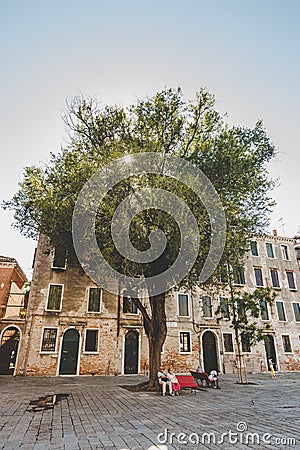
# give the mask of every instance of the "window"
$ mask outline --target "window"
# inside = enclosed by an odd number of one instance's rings
[[[287,278],[288,282],[288,286],[290,290],[296,290],[296,286],[294,276],[294,272],[290,271],[286,271]]]
[[[288,335],[282,335],[282,339],[283,347],[285,353],[292,353],[292,349],[290,340],[290,336]]]
[[[268,321],[269,319],[269,314],[268,310],[267,301],[263,300],[260,300],[260,309],[261,319],[264,321]]]
[[[279,321],[286,321],[286,317],[284,307],[284,305],[282,301],[276,301],[276,306],[278,318]]]
[[[63,285],[54,284],[50,284],[49,287],[48,294],[47,305],[46,309],[49,310],[56,311],[60,311],[61,309],[61,302],[63,290]]]
[[[296,247],[298,248],[295,248],[296,254],[297,259],[300,259],[300,247]]]
[[[250,353],[251,351],[250,339],[249,336],[243,333],[242,332],[241,338],[242,352],[246,353]]]
[[[267,257],[272,258],[274,258],[274,254],[273,245],[272,243],[266,243],[266,249]]]
[[[96,353],[98,350],[98,330],[94,329],[88,329],[86,330],[85,339],[85,344],[84,351],[87,352],[91,352]]]
[[[52,263],[52,268],[55,269],[65,269],[66,267],[66,249],[59,247],[55,247],[53,260]]]
[[[245,285],[245,276],[244,269],[242,268],[234,268],[233,271],[233,278],[234,284],[239,285]]]
[[[88,297],[88,312],[100,312],[101,300],[102,293],[102,289],[100,288],[95,287],[91,287],[89,288]]]
[[[56,344],[57,333],[57,329],[55,328],[44,328],[41,347],[41,352],[55,352]]]
[[[240,321],[245,322],[246,320],[246,311],[244,302],[241,300],[237,300],[236,304],[238,317]]]
[[[230,333],[223,333],[224,351],[228,353],[233,353],[233,341],[232,334]]]
[[[255,266],[254,271],[256,286],[259,287],[265,286],[264,285],[262,273],[262,269]]]
[[[180,352],[183,353],[189,353],[191,352],[191,348],[190,333],[188,332],[180,332]]]
[[[272,286],[275,288],[280,288],[279,278],[278,274],[278,270],[276,269],[270,269],[271,278]]]
[[[250,247],[252,256],[259,256],[258,249],[257,241],[251,241],[250,243]]]
[[[292,303],[293,307],[293,309],[295,320],[296,322],[300,322],[300,304],[298,303]]]
[[[188,294],[178,294],[178,308],[179,316],[189,316]]]
[[[281,245],[282,258],[285,260],[289,260],[290,258],[289,259],[288,246],[286,245]]]
[[[221,283],[228,283],[228,273],[227,268],[224,264],[223,266],[219,267],[218,272],[218,281]]]
[[[128,314],[138,314],[138,310],[135,302],[134,299],[129,296],[123,295],[123,313]]]
[[[202,307],[203,317],[210,318],[212,317],[212,310],[211,297],[209,296],[202,296]]]
[[[219,308],[221,317],[224,319],[229,319],[229,303],[227,298],[221,297],[219,299],[219,304],[220,304]]]

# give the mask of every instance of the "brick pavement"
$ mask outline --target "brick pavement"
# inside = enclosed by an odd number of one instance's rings
[[[221,390],[210,389],[193,394],[188,391],[183,391],[179,397],[162,397],[156,393],[130,392],[120,386],[144,381],[144,377],[64,377],[32,378],[0,376],[1,401],[0,418],[0,449],[7,450],[21,449],[28,450],[41,450],[112,449],[125,450],[144,449],[151,450],[158,449],[162,450],[203,448],[216,449],[300,449],[300,407],[299,403],[300,373],[279,374],[277,380],[271,380],[267,374],[251,375],[249,381],[257,383],[245,386],[236,385],[234,375],[221,375]],[[68,393],[68,398],[63,398],[52,408],[34,412],[30,401],[42,396]]]

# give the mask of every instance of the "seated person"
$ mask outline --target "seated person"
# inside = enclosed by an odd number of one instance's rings
[[[196,370],[196,373],[205,373],[203,369],[199,366],[198,366]],[[204,380],[202,379],[200,380],[201,386],[204,386]]]
[[[172,368],[169,368],[168,373],[168,377],[171,382],[172,386],[172,390],[175,395],[179,395],[180,387],[180,385],[178,379],[177,379],[175,374]]]
[[[166,386],[168,386],[170,395],[173,395],[172,386],[172,385],[171,381],[170,381],[167,373],[161,365],[159,372],[158,370],[157,378],[158,376],[158,381],[162,389],[162,395],[165,396],[166,392]]]
[[[217,388],[218,386],[218,374],[216,370],[212,370],[208,376],[209,381],[212,383],[214,388]]]

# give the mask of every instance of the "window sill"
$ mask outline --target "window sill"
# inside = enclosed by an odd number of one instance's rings
[[[39,351],[39,355],[50,355],[54,356],[53,355],[57,356],[57,352],[55,350],[53,351]]]

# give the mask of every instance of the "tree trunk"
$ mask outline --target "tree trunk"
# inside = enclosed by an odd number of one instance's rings
[[[157,373],[161,365],[161,354],[162,346],[165,340],[167,332],[166,320],[165,305],[165,293],[158,295],[154,296],[150,296],[149,299],[151,310],[151,320],[149,329],[148,333],[149,345],[149,379],[147,389],[152,390],[156,389],[158,385]]]
[[[238,381],[239,384],[247,384],[247,377],[244,365],[241,342],[239,334],[239,330],[235,328],[234,330],[235,332],[235,338],[237,350],[237,355],[236,353],[237,361]]]

